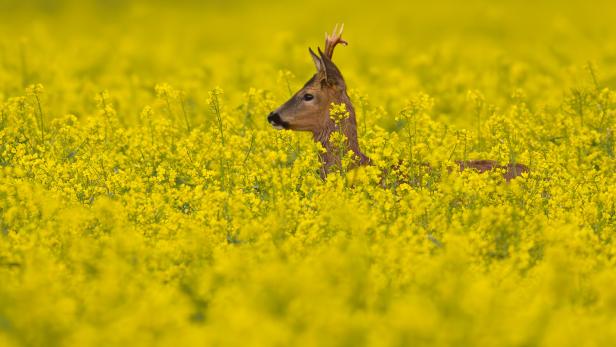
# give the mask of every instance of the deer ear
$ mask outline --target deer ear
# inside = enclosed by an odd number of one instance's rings
[[[313,60],[314,63],[317,70],[317,73],[321,74],[325,74],[325,66],[322,60],[319,56],[315,54],[311,48],[309,48],[309,51]]]
[[[343,87],[345,86],[343,77],[341,73],[335,64],[331,60],[328,56],[323,53],[319,47],[318,49],[319,55],[324,67],[325,76],[328,83],[332,85],[337,85]]]

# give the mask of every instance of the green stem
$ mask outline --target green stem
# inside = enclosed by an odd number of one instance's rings
[[[40,123],[41,133],[41,141],[44,142],[45,132],[44,124],[42,107],[39,99],[38,94],[35,94],[35,100],[36,98],[39,114]]]
[[[180,93],[180,103],[184,117],[186,123],[187,131],[188,132],[190,133],[191,132],[191,128],[187,112],[186,111],[184,103],[185,103],[184,98]]]
[[[225,182],[226,176],[225,169],[226,165],[224,157],[224,152],[225,142],[224,135],[223,126],[218,97],[216,93],[213,93],[212,99],[213,98],[211,106],[216,116],[218,128],[220,133],[221,145],[222,147],[220,153],[220,167],[221,185],[221,189],[225,190]]]

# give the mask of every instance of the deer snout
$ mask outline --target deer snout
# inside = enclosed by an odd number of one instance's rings
[[[278,129],[287,129],[289,125],[288,123],[283,121],[280,116],[277,112],[271,112],[267,118],[269,123],[275,128]]]

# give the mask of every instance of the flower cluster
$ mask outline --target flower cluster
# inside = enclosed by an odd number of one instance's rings
[[[600,70],[579,57],[581,49],[517,50],[528,25],[529,36],[544,35],[530,16],[522,27],[503,20],[499,40],[475,40],[478,26],[463,20],[477,17],[463,6],[446,22],[457,28],[474,28],[449,43],[430,36],[431,45],[391,55],[391,47],[406,47],[409,33],[398,25],[387,41],[366,32],[375,49],[343,52],[356,55],[339,67],[348,79],[360,146],[375,165],[345,170],[333,170],[324,181],[320,176],[319,147],[309,134],[271,129],[265,116],[302,85],[291,72],[305,68],[307,53],[285,34],[269,38],[278,28],[244,12],[261,4],[228,5],[229,11],[189,2],[172,10],[161,2],[125,6],[122,17],[102,4],[75,20],[62,5],[52,11],[0,12],[3,36],[0,49],[0,346],[189,346],[436,346],[610,346],[616,339],[616,292],[612,289],[616,276],[616,101],[613,47],[596,47],[592,54],[603,57]],[[500,172],[458,171],[456,160],[491,159],[501,164],[525,163],[531,172],[506,184]],[[333,104],[328,111],[337,128],[329,139],[334,148],[347,149],[343,126],[350,115],[346,104]],[[551,35],[571,39],[573,47],[586,47],[586,35],[572,35],[566,22],[555,24]],[[208,34],[202,23],[233,23],[241,18],[255,33],[231,28]],[[98,11],[124,25],[126,36],[104,25]],[[614,40],[616,32],[609,24],[598,34]],[[343,169],[354,160],[353,153],[341,153]],[[23,27],[25,17],[45,24]],[[358,6],[348,16],[370,14]],[[315,28],[300,27],[296,32],[311,33]],[[92,28],[75,24],[90,19]],[[19,39],[25,30],[31,39]]]

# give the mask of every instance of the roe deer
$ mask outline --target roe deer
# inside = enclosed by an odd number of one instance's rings
[[[349,149],[354,153],[357,160],[350,166],[365,165],[372,165],[371,159],[361,152],[358,142],[355,111],[346,90],[346,84],[340,71],[332,61],[333,51],[337,44],[348,45],[341,37],[344,25],[336,26],[331,35],[325,34],[325,47],[324,52],[317,48],[318,55],[309,47],[309,52],[316,67],[317,72],[308,82],[285,103],[269,114],[267,118],[269,123],[277,129],[288,129],[298,131],[308,131],[312,133],[314,140],[320,142],[326,151],[318,155],[322,165],[320,176],[324,179],[333,166],[341,166],[340,150],[333,147],[330,141],[330,135],[337,130],[345,134],[347,150],[341,153],[347,153]],[[496,161],[488,160],[472,160],[468,161],[457,161],[460,170],[471,168],[483,172],[494,169],[504,169],[503,177],[508,181],[530,170],[523,164],[509,164],[501,167]],[[345,105],[349,115],[337,124],[330,117],[330,107],[332,103]]]

